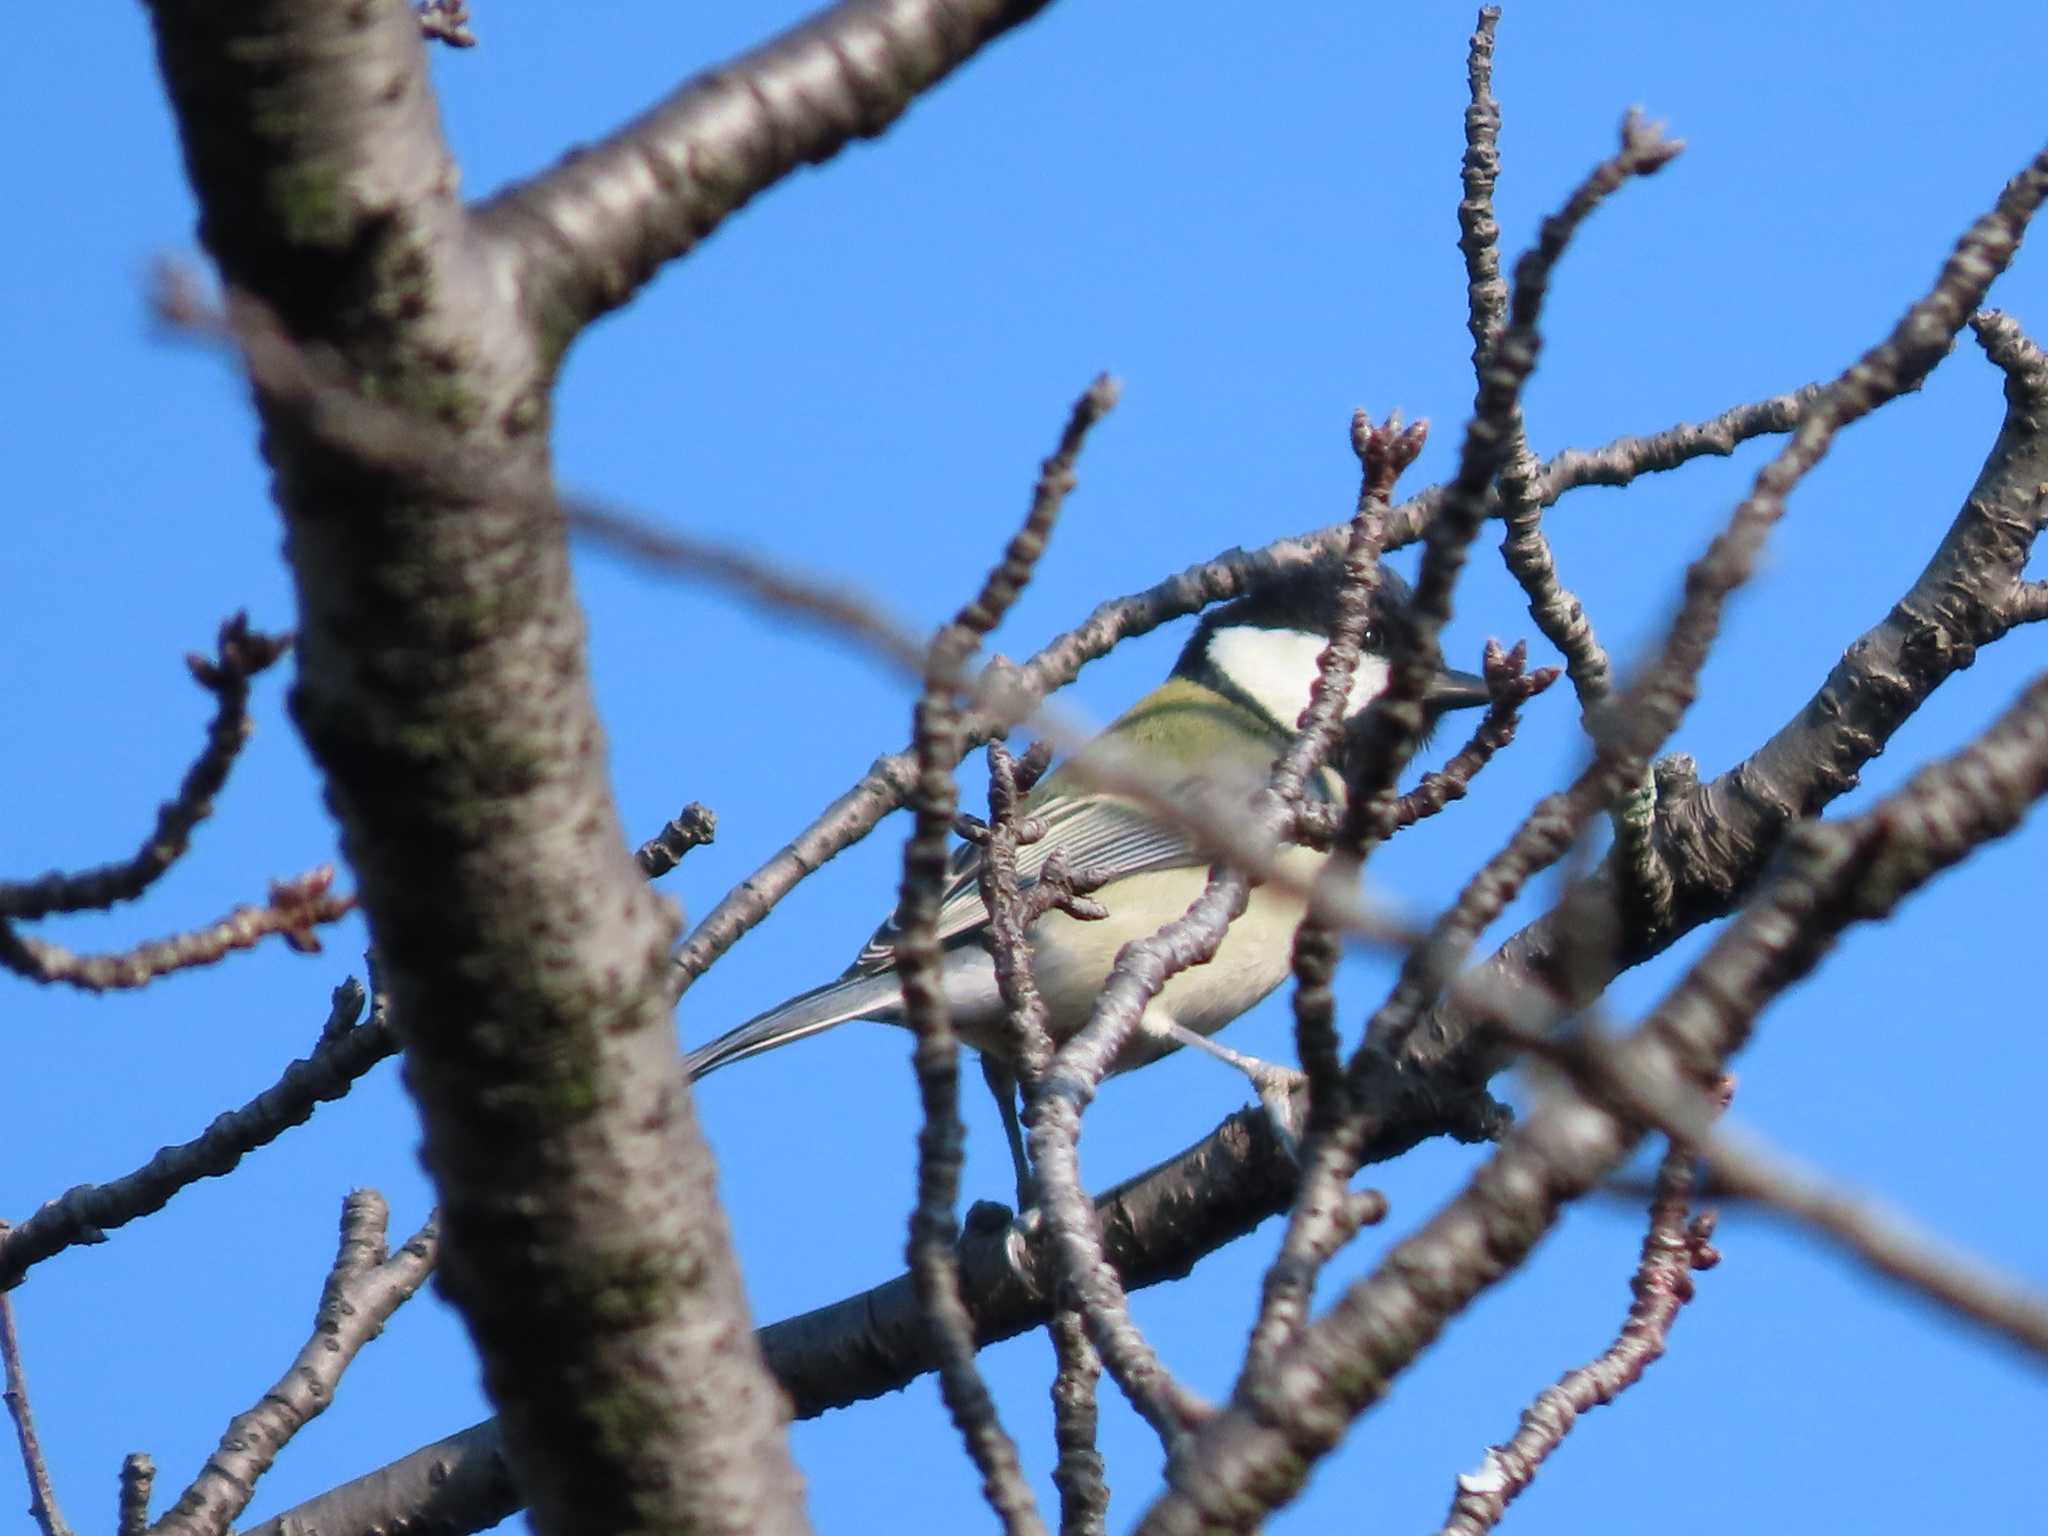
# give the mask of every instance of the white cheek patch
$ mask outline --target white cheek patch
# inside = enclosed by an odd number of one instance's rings
[[[1241,627],[1220,630],[1211,637],[1208,653],[1211,663],[1280,723],[1292,727],[1306,708],[1327,638],[1303,631]],[[1364,656],[1354,676],[1345,713],[1355,715],[1383,691],[1389,678],[1384,658]]]
[[[1386,690],[1390,677],[1390,668],[1385,658],[1371,655],[1362,656],[1354,675],[1345,712],[1347,717],[1358,713]]]

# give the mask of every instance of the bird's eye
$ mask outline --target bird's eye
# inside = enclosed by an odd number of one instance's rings
[[[1361,647],[1367,651],[1377,651],[1381,649],[1383,637],[1381,630],[1378,625],[1368,625],[1363,632],[1361,639]]]

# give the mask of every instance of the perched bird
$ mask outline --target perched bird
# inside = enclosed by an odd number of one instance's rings
[[[1203,889],[1212,860],[1185,831],[1158,822],[1130,800],[1087,788],[1089,759],[1099,753],[1142,764],[1177,799],[1196,787],[1251,796],[1295,734],[1336,616],[1342,562],[1328,557],[1304,563],[1263,588],[1206,613],[1166,679],[1033,790],[1022,809],[1044,821],[1046,836],[1019,849],[1020,878],[1027,886],[1056,850],[1070,871],[1103,878],[1093,894],[1109,915],[1087,921],[1051,910],[1032,927],[1033,972],[1056,1044],[1083,1027],[1120,948],[1182,914]],[[1149,1006],[1141,1029],[1112,1066],[1120,1072],[1156,1059],[1194,1036],[1211,1035],[1273,991],[1289,973],[1292,937],[1304,909],[1299,895],[1270,884],[1258,885],[1212,961],[1174,975]],[[802,993],[687,1054],[691,1078],[855,1019],[904,1024],[893,922],[884,922],[841,977]],[[965,843],[955,853],[938,923],[947,996],[957,1034],[986,1055],[1004,1050],[1003,1007],[985,937],[988,919],[979,884],[980,849]],[[1383,569],[1371,597],[1373,617],[1345,712],[1353,718],[1387,686],[1387,634],[1408,590],[1397,575]],[[1488,688],[1476,675],[1446,670],[1435,679],[1424,702],[1431,714],[1485,703]],[[1287,846],[1279,861],[1298,875],[1311,876],[1326,855]],[[1309,791],[1341,804],[1345,792],[1340,774],[1326,767],[1313,777]]]

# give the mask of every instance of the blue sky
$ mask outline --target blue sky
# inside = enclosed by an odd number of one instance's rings
[[[1126,382],[1037,581],[996,643],[1020,657],[1108,597],[1219,551],[1337,520],[1353,498],[1349,412],[1397,407],[1438,424],[1414,484],[1445,474],[1472,391],[1454,218],[1470,12],[1461,6],[1162,8],[1067,2],[965,69],[888,135],[775,189],[575,349],[560,391],[557,454],[564,484],[865,590],[920,627],[951,611],[1001,547],[1074,395],[1105,367]],[[1638,103],[1691,145],[1676,165],[1604,207],[1560,267],[1527,414],[1540,453],[1655,429],[1834,373],[1882,333],[2048,131],[2037,80],[2048,16],[2016,5],[1659,8],[1511,5],[1499,35],[1505,245],[1519,251]],[[290,595],[243,390],[218,360],[153,334],[143,292],[154,259],[195,255],[194,219],[140,8],[76,7],[17,36],[0,71],[15,238],[0,244],[11,543],[0,574],[4,874],[86,865],[130,851],[197,745],[208,707],[180,664],[233,609],[288,627]],[[1620,1406],[1589,1417],[1509,1520],[1516,1531],[1796,1529],[2013,1528],[2014,1468],[2037,1459],[2048,1403],[2040,1373],[1762,1218],[1735,1212],[1668,1357]],[[2014,1271],[2048,1284],[2035,1112],[2048,1053],[2027,986],[2048,837],[2032,826],[1926,893],[1783,1001],[1741,1063],[1735,1119]],[[153,1217],[39,1268],[15,1297],[45,1445],[74,1523],[105,1523],[121,1454],[150,1450],[168,1498],[304,1338],[346,1190],[379,1187],[408,1231],[428,1208],[410,1109],[389,1064],[302,1129]],[[842,642],[588,551],[577,562],[618,798],[639,836],[694,798],[719,812],[720,836],[665,883],[695,917],[908,732],[905,691]],[[89,1000],[0,979],[7,1052],[0,1218],[127,1170],[262,1088],[309,1046],[363,939],[352,923],[315,959],[273,947],[130,997]],[[1923,392],[1853,430],[1794,500],[1675,744],[1719,772],[1800,707],[1844,646],[1906,589],[1964,496],[2000,421],[2000,379],[1967,339]],[[859,1025],[718,1076],[700,1094],[758,1318],[775,1319],[865,1287],[900,1268],[915,1118],[904,1036]],[[1573,1213],[1525,1272],[1487,1297],[1354,1433],[1276,1530],[1424,1529],[1532,1393],[1602,1346],[1625,1307],[1639,1217],[1606,1204]],[[533,170],[799,13],[791,7],[492,6],[477,51],[435,58],[446,126],[471,194]],[[38,930],[75,948],[110,947],[199,923],[336,851],[276,676],[258,686],[258,734],[190,857],[138,908]],[[1657,634],[1681,575],[1762,461],[1757,448],[1625,492],[1579,492],[1551,516],[1559,561],[1621,663]],[[425,1297],[402,1313],[260,1489],[260,1517],[486,1413],[453,1315]],[[974,1481],[927,1382],[793,1432],[821,1529],[973,1525]],[[679,1027],[693,1043],[839,969],[892,899],[895,825],[815,878],[690,993]],[[1577,759],[1572,702],[1559,692],[1458,811],[1399,841],[1374,869],[1381,893],[1426,914]],[[1236,1077],[1179,1057],[1107,1089],[1089,1116],[1083,1168],[1099,1186],[1187,1145],[1243,1100]],[[1135,1306],[1171,1364],[1204,1391],[1226,1390],[1277,1226],[1271,1224]],[[1855,806],[1966,739],[2040,667],[2044,636],[2017,633],[1949,684],[1871,768]],[[1479,1152],[1434,1146],[1376,1174],[1394,1214],[1337,1267],[1353,1275],[1456,1186]],[[1036,1336],[986,1352],[982,1362],[1041,1482],[1049,1466],[1048,1349]],[[1532,629],[1487,540],[1462,595],[1453,659]],[[1103,1434],[1122,1526],[1157,1485],[1157,1446],[1106,1387]],[[1074,699],[1104,719],[1171,662],[1178,630],[1091,667]],[[2048,338],[2048,264],[2029,248],[1992,298]],[[969,1197],[1009,1188],[993,1114],[971,1098]],[[1620,982],[1616,1014],[1639,1017],[1704,941]],[[1246,1050],[1284,1052],[1287,1010],[1275,999],[1230,1032]],[[1340,986],[1353,1027],[1380,997],[1383,968],[1350,961]]]

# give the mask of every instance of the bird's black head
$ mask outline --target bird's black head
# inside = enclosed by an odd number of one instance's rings
[[[1343,576],[1342,556],[1330,552],[1280,571],[1249,593],[1206,613],[1182,652],[1174,672],[1250,706],[1284,730],[1291,730],[1307,703],[1319,660],[1338,615]],[[1382,565],[1371,592],[1368,625],[1346,715],[1357,715],[1386,687],[1391,638],[1405,619],[1409,588],[1398,574]],[[1439,675],[1424,702],[1432,713],[1488,702],[1484,681],[1470,674],[1446,670]]]

